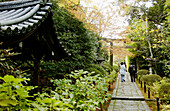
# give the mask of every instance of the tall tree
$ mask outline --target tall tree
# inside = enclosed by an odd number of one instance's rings
[[[75,17],[76,18],[84,23],[85,23],[85,27],[92,31],[97,33],[100,37],[114,39],[113,41],[109,40],[108,42],[115,42],[117,43],[121,41],[127,41],[125,36],[124,34],[128,33],[124,30],[126,30],[126,27],[119,26],[116,24],[122,24],[122,19],[124,19],[121,15],[121,13],[119,9],[119,5],[116,3],[113,4],[116,5],[116,10],[115,8],[112,4],[106,5],[108,6],[99,7],[95,6],[89,7],[83,7],[85,6],[81,5],[81,2],[85,1],[87,5],[88,4],[91,2],[88,0],[79,1],[73,0],[61,0],[60,4],[64,3],[66,9],[74,15]],[[125,57],[128,52],[124,47],[114,47],[111,46],[107,47],[103,47],[110,50],[116,55],[120,55],[119,56]],[[122,38],[117,40],[117,38],[115,39],[116,36],[121,36]],[[119,30],[123,28],[125,29],[122,31]],[[62,4],[61,6],[63,6]],[[103,40],[102,42],[104,42]]]
[[[148,10],[146,10],[146,4],[143,4],[143,5],[139,7],[139,5],[137,6],[132,6],[131,11],[130,9],[129,13],[131,17],[131,20],[129,21],[131,25],[131,32],[128,36],[137,42],[133,44],[135,44],[137,49],[139,50],[138,53],[139,54],[145,58],[149,58],[146,60],[150,60],[152,61],[158,59],[160,64],[165,58],[165,61],[169,61],[169,41],[168,39],[169,37],[167,33],[168,31],[168,25],[167,21],[169,17],[169,15],[167,11],[168,9],[168,7],[165,5],[166,0],[154,0],[153,5],[153,6],[148,8]],[[153,64],[155,67],[155,69],[160,69],[157,67],[161,65],[158,64]],[[143,37],[143,41],[141,39],[139,38]],[[148,49],[147,50],[145,49],[144,51],[144,47]],[[143,42],[148,40],[148,44],[147,42]],[[144,24],[140,26],[139,27],[140,24]],[[165,6],[167,7],[165,8],[164,8]],[[145,52],[147,53],[142,53]],[[142,48],[141,46],[142,44]],[[150,55],[149,53],[150,51]]]

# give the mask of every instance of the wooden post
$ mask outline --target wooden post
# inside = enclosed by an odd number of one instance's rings
[[[109,92],[111,89],[110,85],[111,83],[109,81],[109,90],[108,88]]]
[[[159,111],[159,98],[157,96],[156,100],[157,102],[157,111]]]
[[[148,98],[150,98],[150,86],[148,89]]]
[[[113,56],[112,49],[111,49],[110,50],[110,65],[113,66]],[[110,44],[111,48],[113,48],[113,42],[110,42]]]
[[[35,60],[34,63],[34,67],[33,80],[33,84],[34,86],[38,86],[37,90],[35,91],[38,92],[39,92],[39,87],[40,83],[39,85],[40,75],[40,60]]]
[[[146,94],[146,82],[144,82],[144,91]]]
[[[109,89],[108,89],[110,92],[111,88],[111,83],[113,83],[109,81]],[[110,70],[108,75],[112,74],[111,73]]]

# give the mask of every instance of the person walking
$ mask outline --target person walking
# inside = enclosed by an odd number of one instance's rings
[[[119,74],[121,75],[121,82],[125,81],[124,77],[125,77],[126,68],[123,62],[121,62]]]
[[[133,82],[135,82],[136,74],[136,68],[134,64],[133,66]]]
[[[126,64],[127,63],[123,62],[125,66],[126,69]]]
[[[131,82],[135,82],[135,74],[136,70],[135,69],[135,64],[134,66],[132,62],[131,61],[129,68],[129,70],[128,70],[130,74],[131,78]]]

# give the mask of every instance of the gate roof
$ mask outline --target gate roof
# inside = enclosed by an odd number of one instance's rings
[[[38,27],[45,19],[48,15],[49,10],[50,11],[52,4],[52,3],[40,1],[41,0],[19,0],[21,1],[17,1],[1,2],[0,5],[0,35],[3,36],[8,36],[13,35],[24,34]]]
[[[67,50],[62,46],[57,38],[53,24],[51,8],[52,8],[52,3],[47,0],[18,0],[16,1],[0,2],[0,44],[1,42],[4,44],[0,45],[3,48],[9,48],[13,47],[14,44],[19,44],[19,43],[24,41],[25,45],[28,44],[29,46],[29,50],[36,50],[33,52],[39,51],[39,53],[41,53],[52,56],[48,53],[54,53],[55,56],[64,58],[63,57],[68,54]],[[38,37],[36,40],[34,36],[31,36],[36,33],[38,32],[41,36],[41,40],[40,41]],[[30,38],[29,40],[26,38]]]

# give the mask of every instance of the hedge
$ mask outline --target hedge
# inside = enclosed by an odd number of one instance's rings
[[[145,75],[149,74],[149,70],[144,69],[140,69],[142,70],[137,71],[137,75],[140,75],[141,78],[144,74]]]

